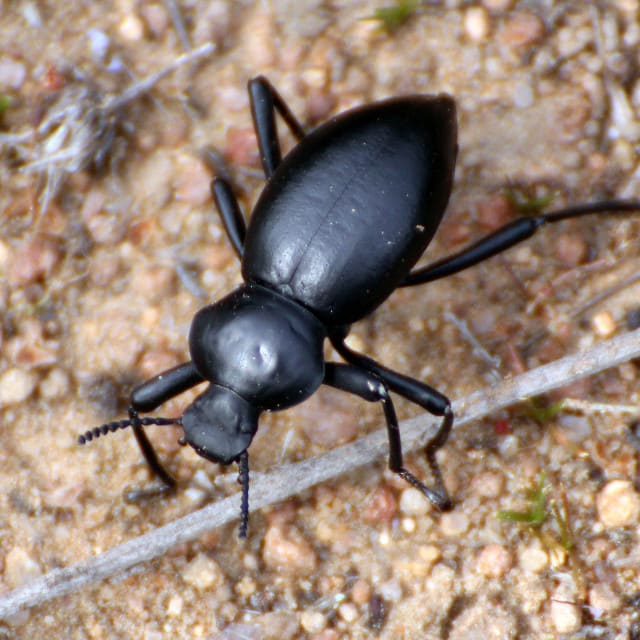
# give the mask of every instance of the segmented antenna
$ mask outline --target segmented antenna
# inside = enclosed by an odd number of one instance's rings
[[[83,445],[92,440],[116,431],[132,426],[134,421],[130,419],[111,422],[94,428],[86,432],[78,437],[78,444]],[[167,425],[182,425],[181,418],[143,417],[145,418],[136,418],[136,422],[142,426],[158,425],[162,426]]]
[[[238,458],[239,470],[238,481],[242,486],[241,506],[240,517],[239,538],[247,538],[249,511],[249,473],[248,454],[246,450]]]

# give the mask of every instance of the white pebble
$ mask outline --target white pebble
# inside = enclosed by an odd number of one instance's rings
[[[318,611],[303,611],[300,616],[300,624],[304,631],[310,634],[318,633],[324,630],[327,624],[327,620],[325,615]]]
[[[118,29],[122,38],[130,42],[136,42],[141,40],[144,34],[144,24],[138,17],[132,14],[128,14],[121,22]]]
[[[200,553],[189,563],[182,573],[183,580],[189,585],[199,590],[209,590],[224,584],[225,580],[224,574],[219,566],[215,561],[204,554]]]
[[[37,383],[38,379],[37,375],[32,372],[28,372],[15,367],[7,370],[0,375],[0,407],[3,407],[20,403],[27,399],[32,393]]]
[[[637,524],[640,513],[640,499],[631,482],[624,480],[615,480],[607,483],[605,487],[600,491],[597,497],[597,508],[599,520],[608,528],[622,527]]]
[[[464,18],[464,26],[466,35],[474,42],[481,42],[486,39],[489,33],[490,25],[489,17],[488,13],[484,7],[469,7],[465,13]]]
[[[468,530],[470,523],[469,518],[466,514],[459,510],[443,514],[440,521],[440,529],[443,535],[451,537],[457,537],[463,535]]]
[[[429,501],[425,499],[424,495],[416,489],[411,487],[403,490],[400,498],[399,507],[401,514],[408,516],[418,516],[427,514],[431,509]]]
[[[579,606],[561,597],[554,596],[551,603],[550,611],[553,624],[557,632],[563,634],[569,634],[577,631],[581,626],[582,622],[582,618]]]
[[[22,85],[26,77],[26,67],[23,63],[8,56],[0,57],[0,86],[13,89],[19,89]]]
[[[40,566],[27,550],[21,547],[14,547],[6,554],[4,565],[4,580],[11,588],[15,588],[31,581],[42,574]]]
[[[93,28],[87,29],[87,37],[89,40],[89,46],[92,56],[96,62],[103,63],[106,58],[110,44],[110,39],[103,31]]]

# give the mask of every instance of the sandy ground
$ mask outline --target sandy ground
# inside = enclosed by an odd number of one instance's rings
[[[179,70],[117,112],[106,107],[129,86],[171,63],[186,50],[166,3],[121,1],[114,3],[5,2],[0,7],[0,80],[3,133],[41,132],[4,146],[0,171],[0,306],[3,321],[0,336],[0,593],[115,546],[235,491],[235,470],[219,468],[177,445],[178,431],[157,427],[149,433],[181,485],[176,495],[142,506],[123,502],[125,487],[144,485],[149,478],[131,434],[123,432],[81,449],[75,437],[88,428],[125,415],[130,386],[188,358],[186,336],[195,310],[229,291],[240,281],[238,265],[208,196],[209,171],[200,152],[209,145],[225,157],[247,212],[262,186],[245,82],[259,72],[268,76],[308,128],[350,106],[395,94],[448,92],[458,100],[460,154],[449,212],[428,254],[431,259],[456,250],[516,215],[505,195],[507,187],[529,203],[551,195],[556,206],[617,196],[640,197],[640,56],[640,8],[637,0],[606,0],[596,9],[577,2],[493,0],[425,4],[390,33],[370,18],[384,3],[331,1],[185,2],[179,8],[190,47],[213,41],[217,50],[207,59]],[[638,405],[638,367],[631,362],[541,400],[455,432],[439,458],[457,508],[442,517],[379,462],[252,516],[249,540],[238,541],[235,522],[128,573],[7,618],[0,628],[5,638],[315,638],[636,638],[635,613],[640,585],[640,550],[638,546],[637,439],[625,407]],[[623,285],[638,272],[638,219],[600,217],[558,224],[517,249],[445,281],[397,292],[377,313],[354,327],[351,344],[391,367],[426,381],[454,398],[636,326],[638,285]],[[303,459],[382,426],[379,408],[324,389],[298,409],[265,417],[250,452],[254,472]],[[92,155],[104,155],[101,168],[87,164],[83,142],[60,167],[52,162],[65,145],[60,130],[41,126],[61,105],[76,109],[99,143],[87,145]],[[498,518],[499,509],[529,513],[540,502],[538,526]],[[554,413],[543,408],[567,396],[585,401],[583,410]],[[188,393],[164,405],[162,415],[178,416],[195,394]],[[410,456],[408,466],[420,477],[429,478],[421,456]],[[420,413],[413,405],[397,400],[401,419]]]

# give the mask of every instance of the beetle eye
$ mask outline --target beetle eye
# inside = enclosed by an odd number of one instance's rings
[[[228,388],[211,384],[208,389],[193,402],[184,413],[182,420],[186,442],[194,448],[198,454],[212,461],[227,465],[236,460],[249,446],[257,430],[259,411],[240,396]]]

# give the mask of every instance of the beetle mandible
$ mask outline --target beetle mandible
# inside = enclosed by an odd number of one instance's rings
[[[440,511],[452,507],[435,456],[447,440],[454,420],[449,399],[425,383],[389,369],[344,344],[350,325],[373,312],[397,288],[421,284],[454,274],[529,238],[543,225],[591,213],[640,211],[640,201],[615,200],[579,205],[541,215],[519,218],[456,254],[412,271],[438,228],[451,193],[457,149],[456,102],[448,95],[413,95],[388,99],[343,112],[307,135],[276,89],[261,75],[248,82],[252,115],[266,181],[247,226],[229,182],[219,177],[212,181],[212,193],[229,240],[241,261],[244,283],[223,299],[198,311],[188,333],[191,361],[164,372],[132,389],[128,418],[94,428],[78,438],[80,443],[122,428],[131,427],[149,467],[162,483],[159,487],[130,493],[131,498],[172,490],[176,482],[159,461],[142,427],[177,423],[185,431],[181,440],[206,459],[223,464],[238,463],[242,492],[240,536],[246,537],[248,521],[248,451],[262,411],[282,410],[304,401],[323,383],[382,405],[389,439],[389,468],[423,493]],[[435,481],[430,488],[404,467],[399,428],[390,391],[400,395],[442,419],[435,436],[425,445],[425,454]],[[153,410],[169,399],[205,381],[209,384],[178,419],[139,416]],[[275,116],[279,114],[299,143],[282,159]],[[327,338],[345,362],[325,362],[323,345]]]

